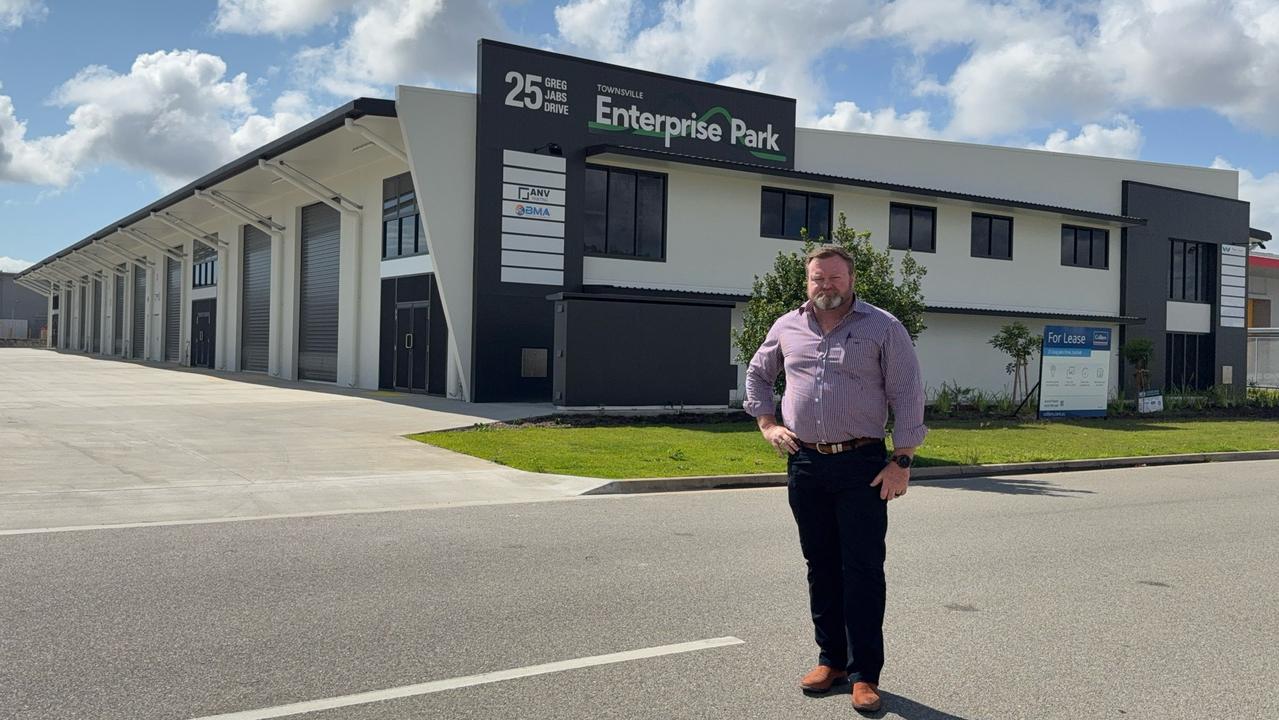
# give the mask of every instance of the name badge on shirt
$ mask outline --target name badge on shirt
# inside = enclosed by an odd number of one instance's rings
[[[829,362],[837,364],[843,363],[845,355],[845,348],[840,344],[831,344],[828,351],[827,356]]]

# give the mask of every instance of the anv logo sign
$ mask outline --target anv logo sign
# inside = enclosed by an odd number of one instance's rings
[[[551,196],[551,190],[544,188],[530,187],[520,186],[518,190],[519,200],[543,201],[548,200]]]

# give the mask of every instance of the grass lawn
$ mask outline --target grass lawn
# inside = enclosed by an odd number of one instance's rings
[[[604,478],[660,477],[785,472],[785,463],[764,442],[752,422],[579,427],[539,424],[483,426],[471,429],[411,435],[412,439],[524,470]],[[942,421],[930,424],[931,431],[919,455],[920,465],[959,465],[1206,452],[1279,449],[1279,422],[1272,420],[1192,420],[1116,419],[1072,422]]]

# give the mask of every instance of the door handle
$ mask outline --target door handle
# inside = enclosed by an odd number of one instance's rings
[[[409,333],[405,335],[405,342],[404,349],[412,349],[413,345],[413,333]]]

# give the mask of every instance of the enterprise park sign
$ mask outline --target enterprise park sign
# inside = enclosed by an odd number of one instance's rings
[[[497,124],[505,137],[508,131],[522,137],[528,129],[568,150],[596,144],[632,145],[699,156],[793,168],[795,100],[637,70],[489,41],[481,41],[480,68],[481,126]]]

